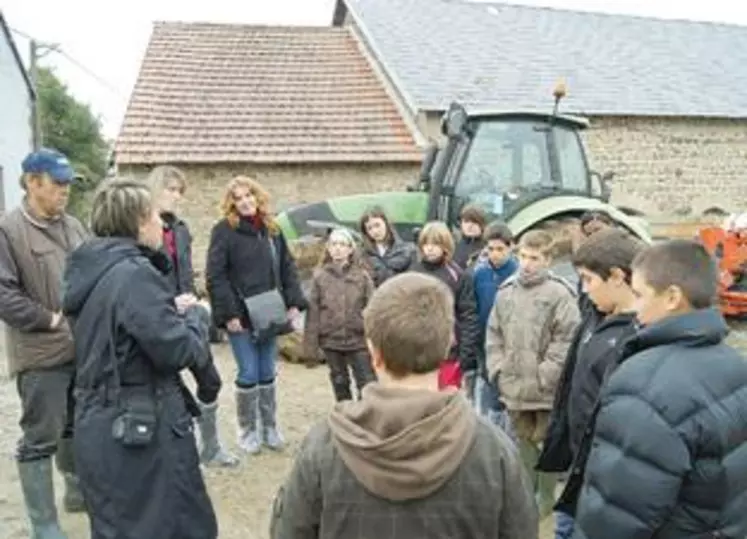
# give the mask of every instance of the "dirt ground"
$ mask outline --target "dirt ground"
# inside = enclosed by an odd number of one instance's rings
[[[280,406],[279,419],[288,443],[286,451],[280,454],[266,452],[254,457],[243,456],[240,468],[232,470],[205,469],[205,476],[218,518],[221,539],[268,539],[268,520],[272,498],[291,465],[293,455],[309,427],[331,407],[333,399],[324,367],[309,369],[305,367],[281,362],[279,369]],[[13,382],[3,379],[0,383],[0,539],[27,539],[26,519],[13,457],[13,453],[18,434],[18,401]],[[224,441],[229,448],[235,451],[235,425],[231,385],[235,372],[234,363],[227,345],[217,345],[214,350],[225,382],[225,389],[221,395],[221,425]],[[61,516],[63,526],[70,539],[89,539],[86,517],[63,514]],[[731,341],[742,350],[747,350],[747,334],[741,330],[732,334]],[[552,520],[543,522],[541,539],[552,539]],[[5,363],[0,344],[0,369]],[[58,499],[61,494],[61,486],[58,482]]]

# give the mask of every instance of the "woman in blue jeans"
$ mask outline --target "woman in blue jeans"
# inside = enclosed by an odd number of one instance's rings
[[[229,182],[222,204],[223,218],[213,227],[208,251],[206,279],[215,325],[226,329],[238,369],[236,381],[236,397],[239,432],[239,448],[251,454],[259,453],[262,445],[274,450],[281,450],[285,444],[276,422],[276,384],[277,332],[258,334],[251,322],[263,309],[250,312],[260,296],[278,290],[289,322],[293,321],[307,305],[299,283],[295,264],[280,229],[269,211],[269,196],[259,183],[249,177],[239,176]]]

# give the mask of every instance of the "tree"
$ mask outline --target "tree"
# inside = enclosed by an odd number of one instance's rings
[[[53,148],[65,154],[70,160],[75,170],[83,177],[72,186],[69,211],[85,222],[88,212],[86,201],[88,193],[94,189],[106,175],[108,164],[108,146],[101,133],[100,122],[87,105],[76,100],[70,93],[66,85],[62,83],[51,69],[40,68],[38,74],[37,97],[41,120],[43,146]]]

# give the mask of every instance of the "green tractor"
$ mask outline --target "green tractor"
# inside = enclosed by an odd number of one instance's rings
[[[305,238],[320,237],[332,227],[345,226],[357,234],[358,219],[371,205],[383,208],[403,240],[414,240],[425,221],[442,220],[456,229],[461,208],[468,203],[480,205],[491,220],[500,218],[505,221],[517,237],[529,230],[541,228],[557,234],[556,271],[573,280],[575,274],[567,263],[581,214],[593,210],[605,212],[620,225],[647,242],[652,241],[646,225],[633,211],[617,208],[609,203],[611,174],[602,175],[591,171],[579,132],[589,126],[585,119],[558,114],[558,106],[566,91],[560,86],[555,92],[555,106],[552,113],[488,112],[467,112],[461,104],[453,103],[442,118],[441,127],[446,142],[440,147],[434,143],[427,150],[417,183],[403,192],[383,192],[341,197],[291,208],[279,214],[279,224],[292,246]],[[308,249],[313,243],[305,242],[306,248],[296,247],[302,273],[318,259],[319,247]]]

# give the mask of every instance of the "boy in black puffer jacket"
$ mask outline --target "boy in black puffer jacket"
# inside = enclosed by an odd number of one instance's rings
[[[674,240],[649,247],[637,256],[633,264],[632,286],[637,299],[637,318],[644,327],[623,344],[618,367],[605,383],[592,418],[593,436],[586,435],[578,452],[589,453],[576,513],[574,539],[645,539],[690,539],[710,537],[741,538],[747,536],[747,379],[747,361],[723,342],[729,329],[715,305],[718,277],[717,264],[701,244],[692,241]]]

